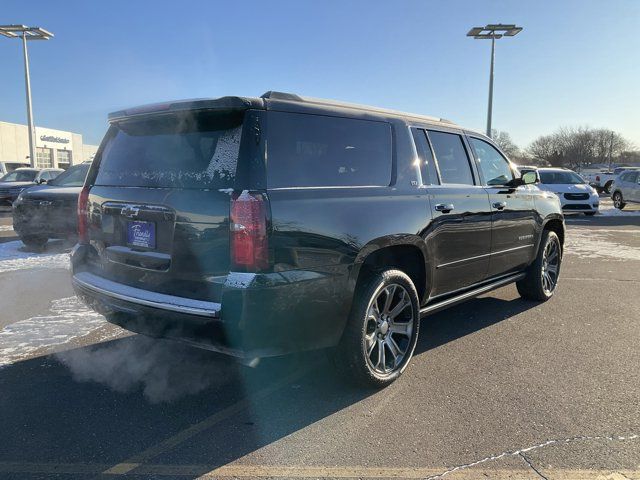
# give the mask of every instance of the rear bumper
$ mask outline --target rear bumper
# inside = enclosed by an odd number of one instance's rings
[[[79,272],[72,277],[73,287],[92,294],[107,297],[113,300],[165,311],[208,318],[219,318],[221,309],[221,303],[210,302],[156,293],[120,284],[103,278],[88,272]]]
[[[113,282],[87,272],[73,274],[72,284],[76,293],[86,304],[106,317],[108,321],[130,331],[153,337],[174,339],[196,344],[201,347],[237,357],[244,357],[246,352],[231,347],[220,317],[221,304],[212,302],[205,302],[167,295],[156,294]]]
[[[152,292],[112,281],[88,271],[82,261],[84,246],[76,246],[72,254],[72,283],[77,295],[88,305],[105,316],[107,320],[128,330],[150,336],[179,340],[207,349],[242,358],[266,357],[332,346],[339,342],[351,305],[347,272],[333,266],[333,271],[296,271],[261,274],[243,274],[231,273],[225,277],[220,302],[198,300]]]

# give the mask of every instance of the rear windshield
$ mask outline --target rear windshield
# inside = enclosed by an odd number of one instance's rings
[[[20,170],[18,171],[14,171],[3,176],[0,181],[5,182],[33,182],[36,177],[38,172],[34,170]]]
[[[95,181],[95,185],[183,188],[227,188],[232,186],[235,176],[242,126],[242,114],[189,112],[125,121],[111,127],[100,159],[98,172]]]
[[[278,112],[269,112],[268,124],[267,179],[269,188],[289,187],[372,186],[385,186],[390,184],[392,159],[391,129],[388,123],[373,121],[324,116]]]
[[[47,183],[50,185],[68,187],[76,187],[83,186],[85,178],[87,175],[90,165],[89,163],[73,166],[71,167],[64,172],[59,174],[52,180]]]

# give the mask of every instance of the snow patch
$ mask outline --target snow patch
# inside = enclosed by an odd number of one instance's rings
[[[29,252],[21,241],[13,241],[0,244],[0,273],[19,270],[35,268],[53,268],[70,269],[70,257],[68,253],[43,253]]]
[[[256,199],[250,195],[249,191],[248,190],[244,190],[240,193],[242,194],[236,199],[239,201],[255,201]]]
[[[205,172],[210,178],[218,177],[223,178],[227,178],[234,175],[239,152],[242,126],[226,131],[219,137],[214,154]]]
[[[59,346],[67,343],[76,338],[84,336],[107,324],[103,316],[89,309],[75,297],[68,297],[52,301],[49,315],[38,316],[16,322],[5,326],[0,332],[0,368],[27,358],[39,349]]]
[[[640,209],[636,210],[621,210],[614,208],[601,209],[599,210],[599,214],[603,216],[618,217],[633,217],[640,216]]]
[[[576,255],[583,258],[610,258],[622,260],[640,260],[640,249],[626,245],[617,242],[613,234],[597,230],[575,228],[568,230],[565,250],[566,254],[572,255]]]
[[[254,279],[256,275],[253,273],[231,272],[227,277],[225,284],[226,287],[241,288],[247,288],[251,284]]]

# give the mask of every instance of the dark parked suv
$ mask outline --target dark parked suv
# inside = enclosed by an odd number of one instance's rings
[[[556,289],[562,256],[564,224],[558,198],[535,187],[536,173],[520,175],[489,138],[440,119],[271,92],[259,98],[229,97],[146,106],[110,114],[110,127],[94,160],[79,199],[79,242],[72,254],[73,284],[79,296],[114,323],[141,334],[179,339],[201,347],[249,359],[333,346],[336,365],[361,382],[381,386],[396,379],[409,363],[419,334],[419,317],[515,281],[522,297],[544,302]]]

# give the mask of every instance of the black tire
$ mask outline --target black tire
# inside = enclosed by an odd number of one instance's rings
[[[420,318],[418,295],[411,279],[402,271],[393,269],[371,273],[358,284],[351,312],[341,340],[333,356],[336,368],[349,381],[367,387],[382,388],[392,383],[402,374],[410,362],[418,337]],[[396,307],[400,308],[395,317],[391,317]],[[402,351],[401,358],[393,352],[394,348],[399,355]],[[376,359],[376,365],[373,364],[372,357]],[[391,357],[386,359],[387,351]]]
[[[585,212],[585,215],[588,216],[593,216],[598,212]]]
[[[36,236],[21,236],[20,239],[27,247],[37,249],[42,249],[48,241],[48,237]]]
[[[607,181],[604,187],[604,192],[608,194],[612,193],[611,192],[611,187],[613,183],[612,181]]]
[[[546,301],[552,297],[556,289],[559,277],[562,260],[562,246],[556,233],[549,230],[544,230],[542,236],[538,253],[535,260],[527,270],[526,277],[516,283],[517,289],[521,297],[525,299],[537,301]],[[550,249],[556,251],[557,258],[551,258]],[[552,263],[555,265],[555,274],[550,267]]]
[[[620,192],[615,192],[612,197],[613,203],[614,203],[614,207],[620,210],[622,210],[626,205],[626,204],[623,199],[622,193]]]

